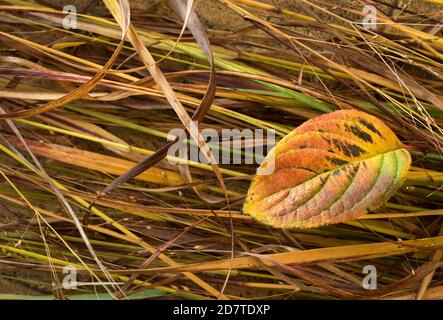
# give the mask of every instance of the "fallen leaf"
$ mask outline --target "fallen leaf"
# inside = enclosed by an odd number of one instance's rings
[[[356,110],[341,110],[314,118],[304,123],[286,136],[274,147],[261,165],[248,191],[243,210],[244,213],[249,214],[262,223],[281,228],[311,228],[329,224],[340,223],[357,217],[381,206],[395,193],[405,180],[411,163],[410,154],[391,129],[374,116]],[[269,174],[263,174],[272,164],[275,169]]]

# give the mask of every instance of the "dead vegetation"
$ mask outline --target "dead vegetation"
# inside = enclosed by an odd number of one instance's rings
[[[67,12],[47,1],[0,0],[0,104],[1,108],[0,157],[0,280],[20,284],[15,293],[0,294],[0,298],[53,299],[159,298],[334,299],[442,299],[443,277],[441,266],[443,195],[442,149],[443,93],[443,39],[441,31],[443,1],[416,1],[433,5],[431,12],[396,1],[340,1],[300,0],[302,11],[253,0],[212,0],[243,22],[231,31],[206,29],[189,5],[194,1],[172,0],[161,3],[178,14],[160,14],[152,7],[131,10],[127,0],[103,0],[103,11],[90,7],[78,12],[76,30],[62,27]],[[383,208],[346,223],[308,230],[285,230],[266,227],[241,214],[242,202],[257,165],[219,165],[199,132],[191,129],[196,119],[200,129],[273,129],[280,138],[309,118],[338,109],[361,109],[384,120],[410,148],[414,163],[404,186]],[[180,160],[176,166],[167,161],[168,133],[172,128],[187,128],[191,143],[198,144],[208,164]],[[362,289],[363,267],[374,264],[378,272],[377,290]],[[66,265],[77,268],[80,282],[77,290],[64,290],[62,284]],[[365,15],[363,8],[366,2],[378,7],[376,29],[367,29],[361,22]],[[34,288],[30,295],[21,286]]]

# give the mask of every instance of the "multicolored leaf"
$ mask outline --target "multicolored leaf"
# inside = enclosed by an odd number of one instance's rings
[[[379,207],[389,199],[404,182],[410,166],[411,158],[409,153],[390,128],[374,116],[356,110],[342,110],[317,117],[305,122],[282,139],[270,152],[258,170],[249,189],[244,206],[243,212],[252,216],[260,222],[276,227],[287,228],[311,228],[329,224],[339,223],[356,217]],[[273,172],[266,175],[260,173],[268,171],[270,164],[274,166]]]

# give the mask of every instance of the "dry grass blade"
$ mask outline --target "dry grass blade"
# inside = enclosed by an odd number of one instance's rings
[[[267,255],[257,255],[261,262],[269,266],[273,266],[276,264],[307,264],[342,261],[350,261],[360,259],[366,259],[396,255],[400,255],[409,252],[413,252],[419,250],[429,250],[441,248],[443,245],[443,236],[433,238],[403,241],[399,243],[386,242],[348,246],[315,249],[292,252]],[[153,269],[148,271],[155,272],[179,272],[188,271],[193,272],[213,270],[221,270],[230,268],[232,262],[232,268],[237,269],[260,267],[254,257],[245,257],[243,258],[237,258],[233,261],[229,260],[225,260],[201,263],[174,268]]]

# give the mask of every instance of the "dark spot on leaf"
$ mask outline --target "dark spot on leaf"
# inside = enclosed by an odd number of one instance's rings
[[[367,128],[371,131],[375,133],[380,137],[383,138],[383,137],[380,132],[376,129],[374,125],[363,118],[358,118],[358,121]]]
[[[339,165],[343,165],[348,164],[348,161],[338,158],[326,157],[327,160],[334,164]]]
[[[354,144],[352,144],[346,143],[337,139],[332,139],[333,144],[339,149],[348,157],[357,157],[364,153],[366,153],[366,151]]]
[[[353,125],[349,127],[350,131],[356,136],[362,140],[366,142],[373,143],[373,139],[372,139],[371,135],[366,132],[362,130],[357,126],[355,125]]]
[[[334,171],[333,171],[332,175],[335,176],[337,176],[343,173],[344,174],[348,174],[348,172],[349,166],[344,166],[340,168]]]
[[[348,149],[350,153],[353,157],[357,157],[364,153],[366,153],[367,152],[358,146],[353,144],[348,144],[346,145],[347,151]]]

